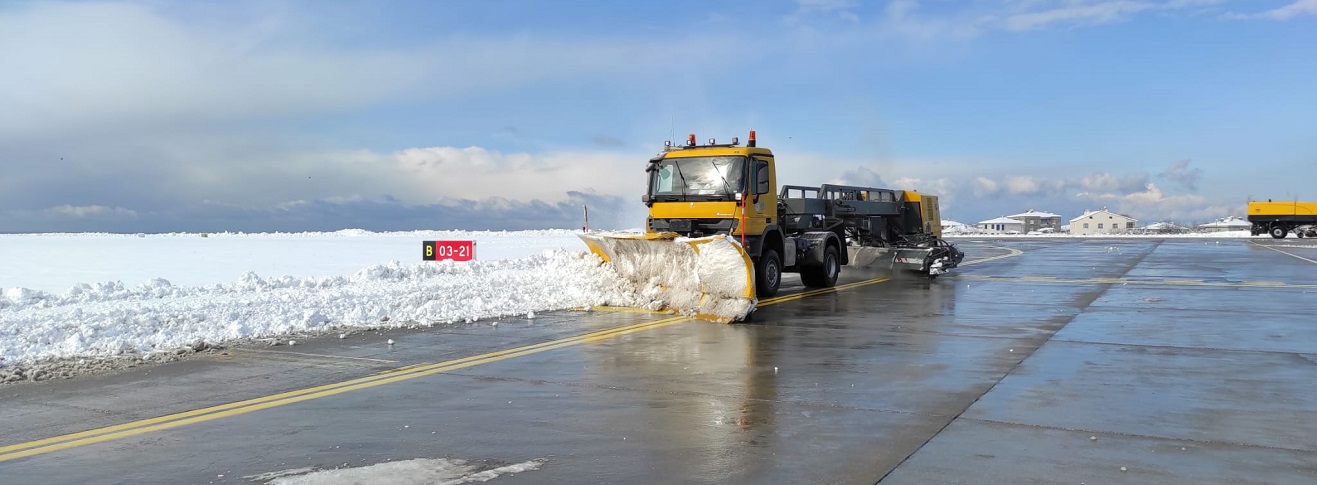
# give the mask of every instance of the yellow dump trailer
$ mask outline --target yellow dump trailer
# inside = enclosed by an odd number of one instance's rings
[[[1299,237],[1307,236],[1312,237],[1317,235],[1313,228],[1317,223],[1317,202],[1284,201],[1276,202],[1269,200],[1264,202],[1260,201],[1248,202],[1248,219],[1252,224],[1251,231],[1253,235],[1268,233],[1274,238],[1281,239],[1292,231]]]

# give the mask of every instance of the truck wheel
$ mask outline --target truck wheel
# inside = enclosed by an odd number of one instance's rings
[[[1277,225],[1279,226],[1273,226],[1270,230],[1270,235],[1276,239],[1280,239],[1285,238],[1288,232],[1284,226]]]
[[[755,272],[756,292],[759,299],[774,296],[779,290],[782,272],[781,261],[776,251],[769,249],[764,249],[756,265]]]
[[[805,286],[810,287],[825,288],[835,286],[837,280],[840,272],[840,262],[839,253],[837,247],[833,245],[828,245],[824,251],[823,260],[821,265],[802,268],[801,279]]]

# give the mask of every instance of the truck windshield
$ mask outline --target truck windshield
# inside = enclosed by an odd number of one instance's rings
[[[673,158],[661,160],[652,174],[649,188],[651,196],[658,200],[674,201],[689,200],[734,200],[735,194],[742,191],[745,156],[709,156],[705,157]]]

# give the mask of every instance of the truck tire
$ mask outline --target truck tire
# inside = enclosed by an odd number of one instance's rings
[[[772,249],[764,249],[757,262],[755,268],[755,280],[757,297],[761,299],[774,296],[778,291],[781,282],[782,270],[781,261],[776,251]]]
[[[808,287],[821,288],[826,288],[835,286],[837,280],[840,272],[840,261],[839,252],[836,246],[829,244],[824,251],[822,264],[813,266],[803,267],[800,274],[803,284]]]
[[[1282,225],[1276,225],[1271,227],[1270,232],[1271,237],[1277,239],[1281,239],[1286,237],[1288,231],[1286,227]]]

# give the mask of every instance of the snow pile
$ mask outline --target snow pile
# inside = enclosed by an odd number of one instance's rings
[[[236,282],[195,287],[177,286],[158,278],[130,288],[119,282],[77,285],[63,295],[17,287],[5,289],[0,300],[0,367],[26,364],[47,359],[94,358],[136,353],[171,352],[181,348],[197,349],[237,339],[358,328],[424,326],[551,310],[609,305],[644,306],[652,304],[594,256],[581,251],[547,249],[537,256],[508,260],[403,264],[395,262],[367,267],[350,276],[263,278],[249,271]]]

